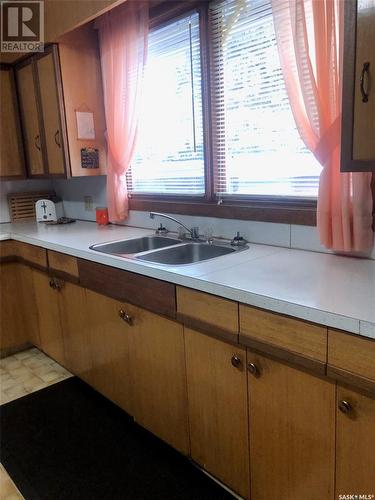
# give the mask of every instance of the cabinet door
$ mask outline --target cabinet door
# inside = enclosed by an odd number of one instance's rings
[[[85,289],[77,285],[67,282],[65,282],[58,293],[59,307],[63,337],[65,354],[65,363],[67,368],[73,373],[89,383],[90,383],[91,367],[91,353],[88,332],[88,327]]]
[[[136,334],[137,326],[127,324],[119,315],[119,311],[124,311],[130,316],[134,314],[134,309],[130,306],[91,291],[87,290],[87,309],[89,328],[89,341],[91,346],[92,360],[92,367],[89,379],[91,385],[126,411],[133,415],[131,392],[132,384],[130,366],[130,337]]]
[[[284,498],[290,500],[332,500],[334,492],[335,404],[335,385],[328,381],[264,357],[248,352],[248,367],[255,371],[255,375],[248,373],[251,480],[251,498],[258,500],[268,500],[272,498]]]
[[[134,417],[140,424],[184,454],[188,454],[189,450],[187,408],[186,378],[183,331],[182,325],[136,307],[134,314],[134,323],[137,327],[132,338],[131,361],[134,380]]]
[[[53,47],[43,56],[36,59],[36,65],[38,77],[44,128],[44,133],[46,145],[48,174],[56,174],[65,175],[65,165],[60,114],[60,108],[57,77],[56,74],[57,56]]]
[[[363,395],[338,385],[337,390],[337,431],[336,438],[337,442],[336,459],[336,499],[341,495],[350,493],[354,495],[374,495],[375,491],[375,464],[374,460],[375,440],[375,399]]]
[[[42,153],[42,135],[39,123],[36,88],[32,60],[17,69],[17,81],[22,120],[22,124],[27,160],[28,172],[30,176],[39,176],[44,174],[44,161]]]
[[[25,345],[28,340],[27,331],[24,324],[22,312],[22,303],[19,294],[19,265],[16,263],[2,263],[0,269],[0,294],[1,298],[0,305],[0,349],[6,354],[11,350]]]
[[[375,89],[374,85],[375,65],[375,0],[355,0],[344,2],[345,10],[344,25],[345,29],[344,44],[342,115],[341,158],[341,171],[375,171],[375,143],[374,139],[375,133]]]
[[[63,340],[60,318],[58,291],[54,289],[50,286],[50,279],[47,274],[33,269],[33,281],[38,314],[40,343],[42,350],[52,358],[65,367],[65,358]]]
[[[242,349],[204,335],[198,332],[185,328],[186,361],[191,451],[192,458],[212,474],[246,499],[249,495],[249,464],[246,361],[246,351]]]
[[[1,78],[0,87],[1,102],[0,109],[1,107],[0,142],[1,146],[0,167],[0,177],[23,177],[25,174],[21,132],[19,120],[19,114],[15,92],[14,74],[12,68],[1,68],[0,73]]]

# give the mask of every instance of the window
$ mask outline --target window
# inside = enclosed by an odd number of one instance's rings
[[[214,140],[215,190],[218,196],[251,195],[299,197],[316,197],[321,166],[302,141],[296,128],[285,87],[279,60],[270,0],[228,0],[211,4],[210,11],[212,34],[212,81]]]
[[[201,77],[199,15],[195,12],[150,31],[147,64],[146,63],[138,139],[134,158],[128,177],[128,189],[134,193],[153,193],[169,195],[205,195],[205,185]]]
[[[219,198],[225,200],[267,200],[276,198],[280,202],[298,200],[303,204],[316,198],[321,166],[301,140],[292,115],[280,65],[273,23],[271,0],[212,0],[207,7],[208,30],[200,34],[201,8],[150,30],[148,56],[146,68],[138,140],[132,165],[127,175],[129,192],[152,198],[156,195],[201,198],[203,203],[214,203]],[[202,101],[208,96],[202,92],[206,70],[210,77],[211,120],[205,120],[205,135],[203,128],[203,110],[208,110],[209,104]],[[201,62],[209,59],[208,68],[201,66]],[[203,45],[209,36],[210,48]],[[211,139],[212,145],[205,143]]]

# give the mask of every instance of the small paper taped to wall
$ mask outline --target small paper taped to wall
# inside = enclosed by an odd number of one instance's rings
[[[91,140],[95,139],[94,116],[92,112],[84,111],[76,111],[77,129],[77,138],[84,140]]]

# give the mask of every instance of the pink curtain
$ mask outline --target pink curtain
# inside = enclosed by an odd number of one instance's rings
[[[341,104],[342,88],[341,72],[343,52],[343,20],[344,0],[272,0],[273,17],[281,65],[293,114],[302,139],[323,167],[320,178],[318,199],[317,224],[321,242],[327,247],[339,251],[366,251],[373,245],[372,218],[371,173],[340,173]]]
[[[131,163],[136,141],[140,98],[144,66],[147,52],[148,22],[148,2],[141,0],[137,1],[129,0],[127,2],[103,15],[97,22],[99,33],[105,111],[107,130],[108,156],[107,199],[110,221],[114,222],[124,220],[128,215],[128,202],[126,182],[126,172]]]

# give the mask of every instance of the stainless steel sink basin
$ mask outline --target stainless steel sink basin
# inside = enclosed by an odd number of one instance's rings
[[[136,256],[136,259],[157,263],[171,265],[178,265],[194,263],[229,254],[236,251],[234,248],[221,246],[212,244],[212,245],[204,243],[189,243],[185,244],[182,244],[177,247],[170,248],[138,256]]]
[[[123,240],[93,245],[89,248],[100,252],[108,254],[123,255],[134,254],[149,251],[173,245],[181,244],[182,241],[171,238],[159,236],[150,236],[127,240]]]

